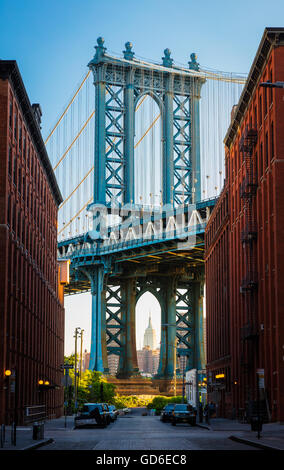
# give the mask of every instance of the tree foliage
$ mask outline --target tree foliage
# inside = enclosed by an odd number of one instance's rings
[[[175,396],[171,397],[161,396],[155,396],[152,401],[148,404],[147,408],[150,409],[154,409],[159,412],[160,411],[168,404],[171,403],[181,403],[182,401],[182,396]]]

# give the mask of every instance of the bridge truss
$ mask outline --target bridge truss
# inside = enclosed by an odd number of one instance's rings
[[[99,37],[94,58],[89,63],[90,70],[46,140],[50,147],[65,199],[60,209],[64,215],[60,220],[58,252],[61,259],[70,259],[71,281],[65,294],[90,291],[92,296],[92,322],[90,368],[108,373],[108,356],[115,355],[119,357],[117,377],[126,378],[138,374],[135,334],[135,304],[144,292],[151,291],[160,303],[162,324],[160,362],[156,379],[171,380],[174,374],[174,357],[176,353],[186,356],[186,367],[201,369],[205,367],[203,306],[204,286],[204,228],[217,198],[205,199],[202,181],[202,153],[206,146],[201,144],[200,105],[201,89],[208,80],[218,80],[216,73],[201,71],[193,53],[188,68],[174,66],[169,49],[165,50],[161,65],[135,59],[131,43],[126,43],[123,57],[114,57],[107,54],[103,39]],[[95,110],[90,109],[89,97],[81,100],[77,107],[86,111],[83,127],[73,116],[71,129],[58,130],[89,80],[91,72],[93,76],[95,93]],[[243,85],[244,79],[223,76],[223,81]],[[76,197],[78,204],[75,214],[72,202]],[[142,195],[138,196],[136,188],[140,184]],[[155,139],[155,127],[158,121],[159,128]],[[145,106],[150,97],[151,104],[148,110]],[[61,135],[65,136],[65,144],[61,145]],[[94,122],[94,135],[89,129]],[[147,113],[151,116],[146,126]],[[95,139],[90,143],[91,134]],[[153,194],[159,186],[158,194]]]

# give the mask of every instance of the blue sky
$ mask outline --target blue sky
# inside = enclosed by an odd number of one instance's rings
[[[220,1],[162,0],[111,0],[103,2],[98,0],[0,0],[0,58],[17,60],[31,102],[40,102],[43,112],[42,132],[45,137],[86,72],[87,64],[93,55],[97,37],[101,36],[105,37],[105,45],[110,53],[122,53],[126,41],[131,41],[137,57],[160,61],[166,47],[171,49],[173,59],[178,63],[185,64],[189,61],[191,52],[195,52],[202,67],[225,71],[247,73],[253,60],[264,30],[266,26],[281,26],[280,21],[284,19],[284,0],[258,0]],[[85,347],[89,348],[90,314],[89,296],[83,296],[84,300],[80,297],[66,299],[66,352],[70,353],[73,346],[73,333],[76,325],[85,329]],[[149,312],[151,308],[153,323],[158,325],[159,307],[146,304],[141,309],[141,315],[145,317],[144,322],[147,326]],[[85,307],[79,318],[77,312],[82,312],[82,301]],[[145,331],[142,325],[140,331]]]
[[[122,0],[118,1],[80,0],[0,0],[0,58],[5,59],[17,59],[31,102],[40,102],[43,110],[43,136],[48,132],[86,70],[86,65],[93,55],[97,37],[102,35],[109,51],[121,53],[124,48],[125,42],[130,41],[137,56],[160,61],[165,48],[169,47],[175,60],[180,63],[187,64],[191,52],[196,52],[201,65],[215,69],[234,72],[248,72],[264,30],[265,26],[281,26],[280,22],[284,17],[284,0],[273,0],[269,2],[263,0],[229,1],[220,0],[199,2],[190,0]]]

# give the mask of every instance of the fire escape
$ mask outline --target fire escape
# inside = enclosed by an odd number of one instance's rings
[[[256,316],[256,309],[257,301],[256,294],[258,282],[256,251],[257,229],[256,218],[254,208],[254,203],[257,187],[257,176],[254,171],[253,151],[257,141],[257,131],[254,129],[249,129],[247,125],[240,141],[239,148],[241,154],[245,165],[245,176],[240,189],[240,196],[243,200],[244,218],[244,227],[241,233],[241,242],[243,247],[243,251],[245,263],[245,274],[241,282],[240,291],[245,295],[245,315],[246,321],[241,330],[241,339],[244,341],[257,339]],[[250,369],[251,361],[250,354],[247,353],[243,365]]]

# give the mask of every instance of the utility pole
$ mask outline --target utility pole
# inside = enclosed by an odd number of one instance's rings
[[[177,347],[177,340],[178,342],[177,338],[175,338],[174,351],[174,396],[176,396],[176,363]]]
[[[83,335],[84,329],[82,329],[81,332],[81,340],[80,357],[80,374],[79,376],[81,382],[82,370],[83,354]]]
[[[80,334],[81,327],[77,327],[75,330],[75,336],[74,334],[75,342],[75,355],[74,374],[74,397],[75,409],[75,413],[77,413],[77,373],[77,345],[78,337]]]

